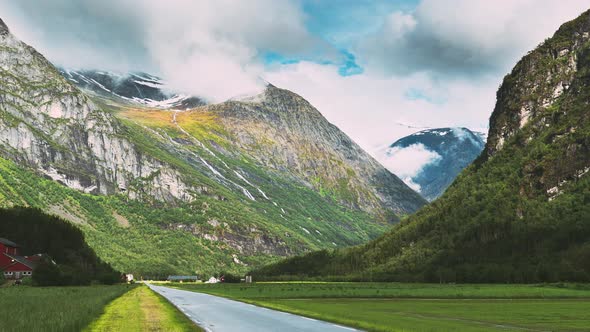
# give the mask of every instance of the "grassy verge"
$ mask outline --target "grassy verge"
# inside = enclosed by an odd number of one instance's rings
[[[8,332],[17,331],[80,331],[103,313],[104,306],[130,289],[127,285],[116,285],[114,286],[65,287],[50,287],[46,288],[19,286],[0,288],[0,330]]]
[[[197,326],[165,299],[155,293],[145,286],[140,286],[117,299],[108,305],[105,309],[105,313],[86,328],[85,331],[185,331],[202,331]]]
[[[480,299],[484,298],[497,299],[507,299],[572,298],[585,298],[590,299],[590,285],[582,284],[550,284],[528,285],[486,284],[430,284],[408,283],[372,283],[366,282],[348,283],[326,282],[278,282],[276,283],[233,284],[188,284],[172,283],[171,286],[233,298],[246,299],[273,299],[296,298],[419,298],[428,299],[432,298],[443,299]]]
[[[251,285],[241,284],[202,285],[174,284],[179,288],[222,296],[257,305],[372,331],[495,331],[507,329],[541,331],[590,331],[590,287],[586,285],[567,284],[557,285],[448,285],[381,283],[260,283]]]
[[[585,300],[546,299],[542,300],[507,300],[487,299],[483,300],[463,299],[435,300],[406,299],[286,299],[284,300],[257,300],[248,302],[257,305],[310,317],[334,322],[371,331],[495,331],[508,330],[557,331],[590,331],[590,302]]]

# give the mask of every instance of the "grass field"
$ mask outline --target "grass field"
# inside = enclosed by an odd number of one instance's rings
[[[590,298],[590,285],[578,284],[517,285],[495,284],[422,284],[400,283],[370,283],[356,282],[352,283],[289,282],[285,283],[224,284],[171,284],[186,289],[234,298],[253,299],[313,298],[425,298],[447,298],[452,299],[461,298],[482,299],[480,298],[501,299],[529,298],[533,299],[544,298]]]
[[[88,327],[84,331],[90,332],[101,331],[124,331],[128,332],[143,331],[164,331],[168,332],[195,331],[202,331],[199,328],[165,299],[155,293],[145,286],[139,286],[110,303],[105,309],[105,313]]]
[[[374,331],[489,331],[510,330],[549,331],[590,331],[590,286],[570,284],[552,285],[450,285],[383,283],[259,283],[255,284],[219,284],[215,285],[183,284],[174,284],[175,287],[222,296],[267,307]]]
[[[126,285],[117,285],[115,286],[66,287],[51,287],[45,288],[24,286],[0,288],[0,330],[4,332],[37,331],[80,331],[103,313],[104,307],[110,302],[131,289]]]

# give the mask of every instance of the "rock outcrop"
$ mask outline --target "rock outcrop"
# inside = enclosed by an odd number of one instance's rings
[[[4,23],[2,19],[0,19],[0,36],[6,36],[10,34],[10,32],[8,28],[5,23]]]
[[[521,129],[531,122],[532,126],[541,127],[550,124],[550,120],[546,115],[546,110],[552,107],[571,86],[579,67],[579,57],[586,54],[579,51],[584,49],[590,39],[590,19],[582,16],[576,20],[569,22],[561,26],[552,39],[544,42],[517,63],[510,74],[506,76],[502,85],[497,93],[497,102],[490,120],[490,129],[485,150],[488,156],[492,156],[504,146],[505,142],[515,135]]]
[[[58,71],[40,54],[9,34],[1,34],[0,39],[0,103],[2,107],[0,121],[0,150],[2,155],[34,169],[48,177],[69,187],[89,193],[112,194],[123,192],[133,198],[147,194],[164,201],[176,199],[190,201],[192,196],[190,186],[183,182],[181,174],[167,165],[138,151],[134,144],[124,137],[123,130],[113,116],[99,107],[62,77]]]

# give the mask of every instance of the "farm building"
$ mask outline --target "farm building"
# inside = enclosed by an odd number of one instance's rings
[[[195,282],[199,280],[198,277],[199,276],[176,276],[170,275],[169,277],[168,275],[167,281],[181,282],[186,281],[193,281]]]
[[[32,276],[34,270],[41,256],[42,255],[28,256],[19,256],[19,250],[20,246],[13,242],[4,238],[0,238],[0,269],[6,279],[19,279]]]

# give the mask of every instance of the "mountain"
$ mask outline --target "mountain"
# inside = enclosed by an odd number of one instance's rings
[[[234,100],[215,105],[209,105],[178,116],[174,119],[179,124],[190,122],[190,118],[201,117],[206,114],[216,118],[227,133],[222,139],[230,139],[233,145],[250,154],[261,164],[299,180],[317,190],[323,195],[332,197],[340,203],[349,207],[373,213],[381,214],[386,211],[392,211],[397,215],[405,215],[413,212],[423,205],[424,201],[398,178],[389,172],[336,127],[327,121],[309,102],[292,92],[269,85],[263,94],[238,101]]]
[[[399,156],[409,155],[413,156],[412,152],[425,153],[428,157],[425,163],[420,165],[416,173],[404,180],[415,187],[420,194],[430,202],[439,197],[454,180],[460,172],[478,157],[484,148],[485,142],[481,133],[473,132],[466,128],[437,128],[424,130],[402,138],[390,145],[384,152],[382,161],[389,169],[395,173],[396,168],[404,168],[407,161]]]
[[[260,95],[247,99],[187,109],[156,105],[144,101],[166,98],[146,88],[151,94],[128,94],[118,85],[100,81],[87,72],[64,72],[65,77],[39,53],[14,37],[2,22],[0,29],[0,206],[24,205],[41,209],[78,225],[99,257],[120,271],[152,276],[173,273],[207,273],[220,270],[239,271],[285,256],[323,248],[357,244],[378,236],[391,224],[422,206],[426,202],[395,176],[387,171],[301,97],[291,92],[270,86]],[[83,81],[81,75],[94,84],[79,89],[72,80]],[[153,76],[141,75],[145,79],[157,82]]]
[[[91,70],[74,70],[58,68],[61,74],[67,79],[81,89],[92,94],[100,97],[113,98],[121,102],[139,103],[149,107],[162,108],[188,109],[207,104],[204,100],[200,98],[172,92],[168,91],[164,81],[158,77],[144,73],[133,73],[121,74],[110,72]]]
[[[442,197],[396,225],[388,233],[365,245],[348,249],[332,251],[325,250],[265,267],[256,272],[255,278],[275,278],[280,275],[303,275],[344,279],[396,280],[442,282],[517,282],[590,281],[590,113],[588,107],[590,100],[590,10],[576,19],[561,26],[554,36],[523,57],[505,78],[497,93],[497,103],[491,116],[489,133],[484,153],[463,171]]]

